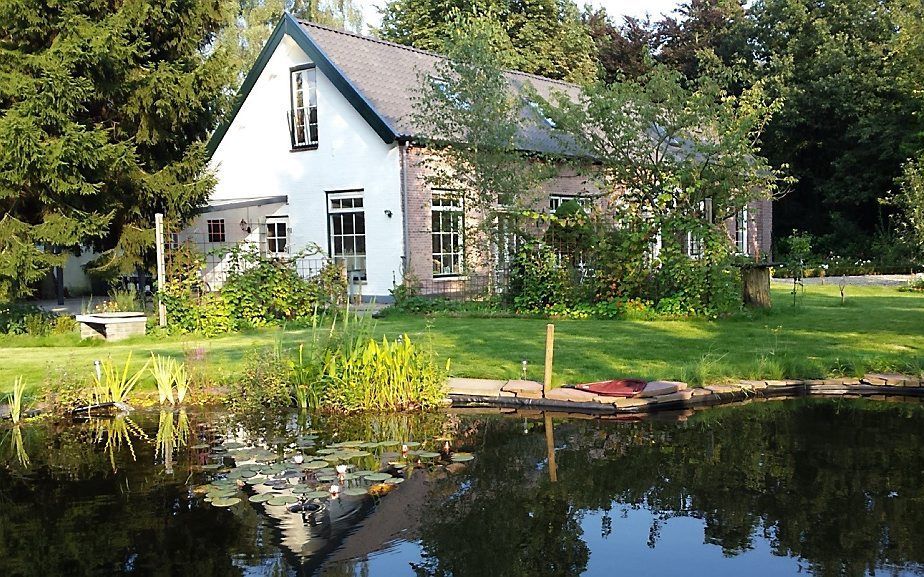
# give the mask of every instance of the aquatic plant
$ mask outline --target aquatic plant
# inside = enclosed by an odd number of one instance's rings
[[[148,361],[138,371],[130,372],[132,354],[129,353],[124,366],[121,372],[117,370],[111,358],[106,359],[99,364],[99,371],[94,374],[94,384],[92,394],[94,403],[100,404],[110,402],[115,403],[119,402],[123,403],[127,401],[130,394],[147,370]]]
[[[8,402],[10,410],[10,416],[14,424],[18,424],[21,421],[23,405],[25,385],[22,376],[18,376],[14,382],[12,393],[8,394]]]
[[[173,390],[173,386],[175,378],[177,363],[173,358],[156,355],[152,353],[150,363],[150,372],[154,379],[157,389],[160,403],[163,404],[168,400],[170,404],[174,404]]]
[[[444,398],[443,392],[449,369],[449,362],[444,366],[439,365],[431,351],[424,350],[414,345],[406,334],[392,341],[384,337],[381,342],[371,339],[356,339],[339,349],[329,350],[325,359],[323,374],[326,386],[324,394],[325,405],[344,410],[399,410],[411,408],[428,408],[438,406]]]
[[[185,364],[177,361],[173,376],[173,381],[176,388],[176,392],[177,404],[183,404],[191,386],[191,380],[190,375]]]

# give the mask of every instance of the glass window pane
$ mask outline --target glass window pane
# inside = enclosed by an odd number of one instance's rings
[[[342,216],[343,224],[343,234],[353,234],[354,230],[354,219],[352,214]]]
[[[355,232],[358,234],[365,234],[364,218],[364,214],[365,213],[361,212],[356,214],[355,227]]]
[[[365,240],[364,236],[356,236],[355,239],[355,247],[356,253],[361,255],[365,254]]]

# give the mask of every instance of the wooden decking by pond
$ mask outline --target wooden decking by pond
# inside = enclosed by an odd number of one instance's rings
[[[866,397],[875,399],[918,400],[924,397],[924,382],[918,377],[896,374],[869,374],[861,379],[787,380],[759,380],[692,388],[683,383],[665,382],[651,382],[645,391],[671,391],[663,394],[625,398],[600,396],[593,393],[567,388],[552,389],[543,396],[542,385],[534,381],[451,378],[449,382],[449,398],[454,406],[470,407],[479,406],[530,408],[579,413],[616,414],[634,414],[709,406],[742,401],[747,399],[816,396]]]

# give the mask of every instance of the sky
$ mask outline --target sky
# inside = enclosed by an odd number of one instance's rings
[[[605,8],[609,16],[618,22],[625,15],[639,17],[650,14],[654,20],[663,13],[670,13],[679,2],[675,0],[589,0],[592,6]],[[367,25],[376,26],[380,23],[380,16],[375,6],[385,5],[385,0],[360,0],[356,2],[363,7],[364,18]],[[583,7],[584,1],[578,1],[578,6]]]

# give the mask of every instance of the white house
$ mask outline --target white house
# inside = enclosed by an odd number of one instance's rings
[[[462,209],[451,196],[427,186],[420,163],[423,151],[413,140],[419,132],[410,119],[421,75],[433,70],[439,55],[298,20],[285,13],[241,87],[236,106],[210,140],[211,165],[218,183],[206,209],[191,227],[172,240],[194,237],[206,247],[250,241],[268,254],[291,255],[309,245],[318,245],[326,255],[345,265],[353,292],[382,301],[388,300],[389,292],[407,270],[430,286],[461,281],[469,271],[463,270]],[[763,251],[769,251],[770,203],[756,203],[736,234],[746,252],[748,243],[756,241]],[[549,125],[529,106],[522,112],[537,119],[520,130],[519,139],[524,150],[552,153],[556,147]],[[563,200],[586,195],[585,183],[578,177],[565,175],[546,183],[549,210]],[[506,76],[515,90],[527,84],[547,98],[555,91],[574,91],[573,85],[523,73],[509,72]],[[223,264],[213,260],[210,273],[217,285]]]

